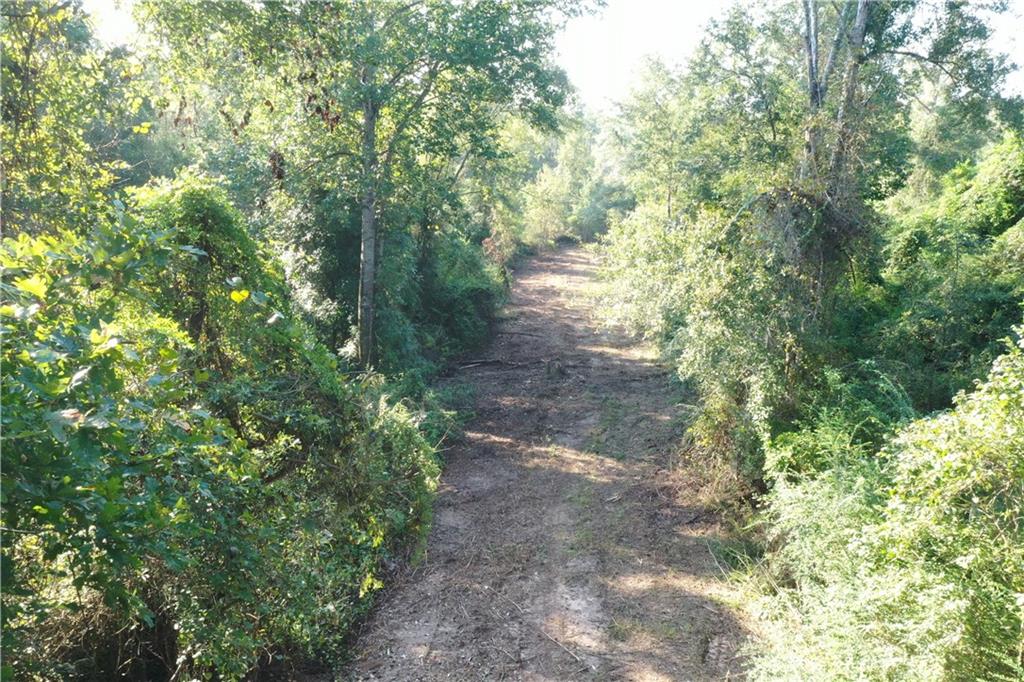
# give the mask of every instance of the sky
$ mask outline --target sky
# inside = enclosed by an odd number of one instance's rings
[[[570,20],[557,39],[557,61],[568,74],[584,107],[594,113],[611,113],[614,103],[626,99],[637,74],[648,56],[657,57],[669,64],[683,64],[699,43],[708,20],[723,13],[735,0],[608,0],[602,11]],[[130,10],[132,0],[84,0],[85,10],[94,16],[97,38],[106,43],[131,43],[135,29]],[[1024,36],[1020,35],[1024,26],[1024,0],[1010,0],[1008,11],[998,18],[992,45],[1024,67]],[[1009,93],[1024,95],[1024,69],[1019,69],[1009,77],[1005,90]]]
[[[708,20],[723,13],[732,4],[732,0],[608,0],[606,6],[596,14],[586,15],[570,20],[557,39],[557,60],[576,87],[579,100],[590,111],[607,113],[614,102],[623,100],[630,93],[631,85],[647,57],[658,57],[671,66],[681,64],[699,44]]]
[[[670,65],[683,64],[699,44],[708,20],[721,15],[734,4],[734,0],[607,0],[605,8],[597,14],[571,19],[557,40],[558,61],[577,88],[579,99],[589,111],[610,113],[615,103],[626,98],[647,56],[655,56]],[[1024,67],[1024,36],[1020,35],[1024,26],[1024,0],[1009,0],[1008,11],[998,17],[991,44],[999,51],[1009,55],[1011,60]],[[1008,78],[1005,92],[1024,95],[1024,69],[1019,69]]]

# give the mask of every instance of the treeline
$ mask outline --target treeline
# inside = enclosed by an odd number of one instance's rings
[[[1021,321],[1024,298],[1024,155],[1020,100],[1000,97],[999,85],[1009,66],[987,50],[986,8],[968,3],[805,2],[733,10],[708,28],[708,36],[683,70],[654,63],[613,122],[629,188],[637,195],[637,209],[615,223],[603,243],[608,315],[659,341],[683,378],[700,395],[701,407],[690,430],[694,461],[703,461],[721,501],[755,500],[759,552],[735,556],[752,578],[759,629],[750,664],[753,679],[1019,679],[1023,674],[1021,596],[1024,590],[1024,368]]]
[[[134,9],[142,34],[138,51],[99,45],[78,2],[7,1],[2,8],[3,281],[2,490],[3,679],[239,679],[256,671],[341,662],[346,634],[384,580],[384,566],[413,552],[427,522],[438,466],[435,448],[453,425],[453,415],[427,381],[452,357],[484,341],[515,254],[584,225],[600,230],[607,191],[589,151],[591,131],[565,108],[569,84],[549,60],[554,31],[578,7],[555,1],[364,3],[137,2]],[[526,230],[523,188],[545,182],[563,203],[541,231]],[[591,209],[577,217],[576,204],[592,197]]]

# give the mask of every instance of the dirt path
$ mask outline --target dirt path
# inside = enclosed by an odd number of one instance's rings
[[[476,410],[461,443],[449,450],[424,561],[397,577],[357,639],[356,658],[345,674],[352,680],[678,680],[737,679],[741,668],[736,652],[743,633],[726,605],[733,596],[708,548],[718,531],[714,516],[686,503],[693,493],[672,483],[671,456],[684,428],[677,405],[682,398],[650,350],[623,335],[600,331],[591,316],[588,288],[594,286],[595,264],[585,250],[569,249],[535,258],[518,272],[506,316],[490,349],[479,355],[491,362],[461,369],[452,380],[473,386]]]

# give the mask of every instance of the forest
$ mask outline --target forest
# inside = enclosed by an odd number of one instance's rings
[[[2,680],[751,679],[751,680],[1024,680],[1024,99],[1005,87],[1024,55],[1000,54],[990,39],[1007,3],[962,0],[755,0],[721,5],[682,65],[653,58],[612,111],[588,111],[555,58],[558,33],[579,16],[601,15],[605,3],[572,0],[132,0],[138,35],[131,45],[107,45],[82,0],[5,0],[0,8]],[[690,611],[624,619],[607,595],[583,621],[598,634],[556,630],[555,615],[534,615],[542,592],[576,594],[573,581],[530,583],[531,561],[491,551],[484,562],[445,557],[445,534],[461,530],[470,544],[487,542],[476,506],[457,506],[463,472],[523,472],[480,496],[514,536],[513,510],[534,515],[551,563],[612,595],[626,570],[612,574],[627,544],[618,537],[646,537],[643,558],[668,576],[698,564],[715,571],[685,584],[703,598],[699,630]],[[497,598],[476,591],[469,618],[495,605],[494,620],[523,622],[523,651],[548,647],[551,659],[512,653],[509,635],[468,627],[448,635],[452,648],[495,641],[480,659],[365,671],[367,627],[399,632],[381,603],[410,604],[403,617],[421,618],[428,606],[401,596],[420,570],[452,585],[482,564],[512,577]],[[485,459],[504,442],[486,419],[537,422],[537,448],[576,468],[570,493],[532,460]],[[655,356],[649,366],[620,360],[613,367],[617,393],[583,392],[601,334],[622,334]],[[642,466],[641,437],[661,438],[658,420],[640,421],[666,393],[658,468],[628,469],[621,488],[597,489],[627,466]],[[586,304],[557,298],[571,276],[587,279]],[[679,546],[663,518],[696,508]],[[538,267],[550,267],[563,286],[531,285]],[[516,400],[492,392],[524,382]],[[631,379],[659,388],[624,394]],[[545,420],[588,425],[543,431]],[[687,480],[664,503],[666,480]]]

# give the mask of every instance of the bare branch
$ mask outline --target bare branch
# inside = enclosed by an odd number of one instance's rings
[[[879,53],[882,54],[890,54],[903,56],[912,58],[920,62],[924,62],[932,65],[936,67],[953,80],[957,82],[958,78],[948,69],[946,65],[954,65],[954,62],[938,60],[915,52],[904,50],[887,50]]]
[[[837,9],[838,13],[836,33],[820,80],[820,98],[824,101],[831,75],[834,70],[837,56],[842,46],[843,39],[846,34],[846,25],[849,19],[849,13],[847,8],[853,5],[847,4]]]

